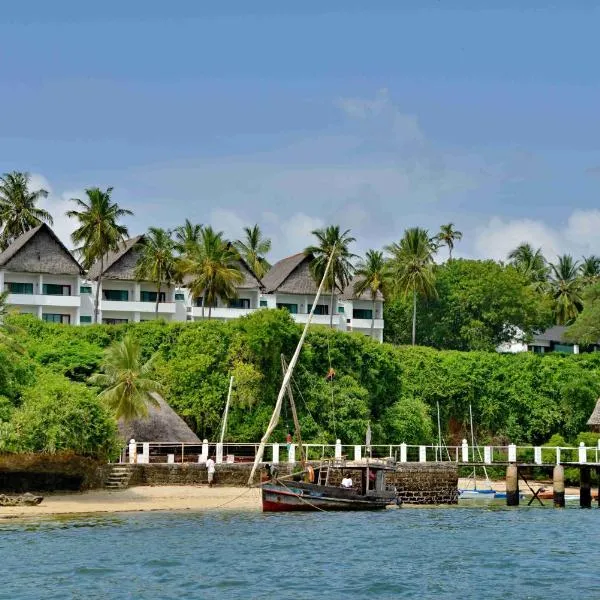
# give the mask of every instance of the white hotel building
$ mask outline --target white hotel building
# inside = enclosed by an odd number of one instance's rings
[[[45,223],[27,232],[0,254],[0,289],[9,290],[8,303],[22,312],[34,314],[47,321],[69,324],[87,324],[93,322],[94,300],[98,279],[101,273],[99,312],[99,321],[107,325],[156,319],[155,309],[157,286],[153,283],[136,280],[134,273],[144,238],[139,236],[126,241],[118,252],[108,254],[103,261],[92,266],[86,278],[80,265]],[[234,319],[260,309],[285,308],[298,323],[306,323],[317,288],[309,270],[310,257],[297,253],[276,263],[261,282],[243,260],[239,262],[245,280],[237,287],[238,297],[230,302],[219,301],[210,310],[212,319]],[[378,296],[374,303],[369,296],[354,297],[352,284],[334,297],[333,324],[338,330],[358,332],[370,336],[373,322],[373,338],[381,342],[383,338],[383,297]],[[193,298],[187,288],[176,289],[173,285],[161,287],[157,317],[169,321],[193,321],[202,319],[202,298]],[[313,323],[329,326],[330,322],[331,295],[323,294],[315,311]],[[208,317],[208,307],[204,307],[204,318]]]

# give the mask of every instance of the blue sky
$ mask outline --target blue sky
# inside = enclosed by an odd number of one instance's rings
[[[101,3],[20,0],[3,7],[0,20],[0,171],[27,170],[52,193],[46,204],[55,215],[58,234],[67,238],[72,224],[62,217],[70,197],[82,195],[85,186],[115,186],[114,199],[137,213],[129,222],[132,235],[153,224],[171,228],[187,217],[239,236],[243,225],[258,222],[274,240],[273,259],[301,250],[310,240],[311,229],[333,222],[352,229],[358,240],[356,251],[381,246],[400,237],[405,227],[420,225],[433,230],[451,220],[465,235],[457,253],[466,256],[503,258],[511,247],[526,239],[542,246],[551,258],[558,252],[600,253],[600,131],[599,10],[590,2],[519,2],[385,1],[227,2],[105,1]]]

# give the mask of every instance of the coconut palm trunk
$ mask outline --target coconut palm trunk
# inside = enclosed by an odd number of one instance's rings
[[[100,260],[100,273],[97,279],[97,283],[96,290],[94,308],[94,323],[98,324],[99,306],[99,297],[100,291],[102,284],[103,262],[103,256]]]
[[[334,299],[334,295],[335,283],[332,279],[331,287],[330,306],[330,328],[333,328],[333,319]]]
[[[160,298],[161,290],[161,285],[159,281],[157,292],[157,294],[155,306],[155,318],[158,318],[158,314]]]
[[[417,295],[416,288],[414,288],[413,291],[413,308],[412,331],[412,345],[414,346],[416,343],[416,325],[417,303]]]

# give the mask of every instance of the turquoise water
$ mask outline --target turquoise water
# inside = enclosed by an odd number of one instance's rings
[[[478,508],[404,509],[370,513],[263,514],[259,513],[152,513],[64,518],[31,522],[8,521],[0,523],[1,599],[181,599],[318,598],[323,600],[364,598],[507,599],[550,599],[600,598],[600,573],[598,569],[600,510],[521,508],[515,510]]]

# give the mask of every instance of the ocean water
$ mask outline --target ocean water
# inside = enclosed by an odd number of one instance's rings
[[[386,510],[378,513],[267,514],[234,512],[178,513],[147,513],[0,522],[0,599],[8,599],[238,599],[270,598],[277,599],[432,598],[437,599],[555,599],[600,598],[600,570],[598,566],[600,510],[559,509],[456,508]]]

